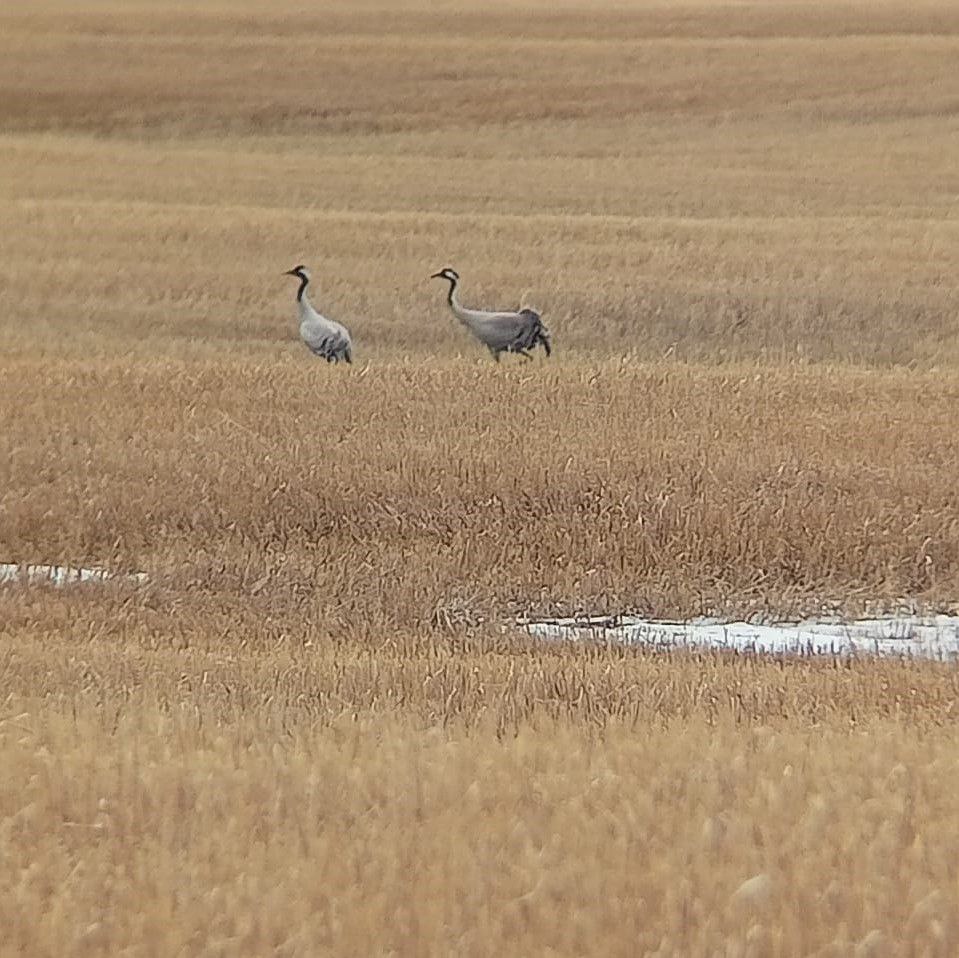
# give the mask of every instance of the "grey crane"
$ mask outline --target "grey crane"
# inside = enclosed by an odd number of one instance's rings
[[[542,346],[547,356],[551,354],[550,335],[537,312],[528,308],[523,308],[518,311],[492,312],[468,309],[460,305],[456,292],[460,277],[454,269],[446,267],[430,277],[446,279],[450,283],[448,302],[453,313],[474,336],[488,348],[494,359],[498,362],[501,353],[508,352],[519,354],[528,360],[532,358],[529,351],[538,345]]]
[[[323,316],[313,307],[306,292],[311,277],[305,266],[299,265],[283,274],[297,277],[301,281],[297,293],[298,312],[300,323],[300,337],[307,347],[316,355],[330,362],[338,363],[341,358],[351,364],[352,339],[349,331],[341,324]]]

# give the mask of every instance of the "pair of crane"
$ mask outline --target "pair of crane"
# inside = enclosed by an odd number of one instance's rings
[[[498,363],[501,352],[515,353],[531,360],[530,350],[541,345],[548,357],[551,352],[550,335],[537,312],[526,307],[514,312],[491,312],[466,308],[460,305],[456,292],[460,277],[454,269],[446,267],[430,277],[449,281],[448,302],[454,315],[486,347]],[[299,265],[283,274],[298,278],[300,283],[297,293],[297,299],[301,339],[314,354],[330,362],[352,361],[352,338],[345,326],[322,315],[313,307],[307,294],[311,276],[305,266]]]

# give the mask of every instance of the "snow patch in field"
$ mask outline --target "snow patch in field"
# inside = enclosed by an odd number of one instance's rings
[[[699,618],[683,622],[648,620],[633,617],[547,620],[526,623],[525,628],[530,634],[547,640],[598,641],[662,649],[710,649],[752,653],[835,656],[898,656],[950,660],[959,658],[959,616],[947,615],[924,616],[905,614],[887,617],[852,620],[832,618],[765,624],[726,622],[717,619]]]
[[[142,584],[148,580],[147,574],[142,572],[130,573],[114,573],[104,569],[75,567],[54,565],[5,563],[0,565],[0,584],[8,583],[27,584],[46,584],[58,587],[80,583],[113,581]]]

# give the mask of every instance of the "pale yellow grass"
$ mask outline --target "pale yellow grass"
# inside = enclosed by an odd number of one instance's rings
[[[276,4],[42,3],[0,12],[0,561],[74,562],[148,571],[145,589],[0,589],[0,954],[339,954],[954,955],[959,949],[955,667],[933,663],[818,663],[537,645],[510,625],[518,614],[601,612],[775,614],[890,607],[905,599],[951,609],[959,596],[957,190],[959,14],[950,3],[610,3]],[[494,365],[449,315],[429,273],[450,262],[461,271],[468,303],[540,307],[557,344],[553,360]],[[297,340],[288,268],[301,260],[315,267],[318,304],[354,329],[355,367],[314,363]]]
[[[952,955],[956,948],[955,751],[951,733],[929,732],[920,738],[891,724],[870,725],[867,732],[744,730],[727,722],[591,727],[587,721],[538,722],[499,742],[489,730],[431,727],[395,715],[335,721],[323,729],[284,723],[282,710],[243,710],[223,732],[198,707],[162,715],[140,704],[116,720],[84,706],[74,716],[15,714],[2,725],[5,829],[4,946],[7,954],[535,954],[671,955],[882,954]]]
[[[7,555],[15,561],[109,563],[146,570],[172,595],[199,590],[229,601],[233,616],[253,606],[298,632],[307,623],[349,628],[425,626],[448,613],[474,623],[514,612],[639,611],[672,615],[716,611],[813,611],[825,600],[854,611],[865,600],[923,599],[948,606],[959,594],[954,478],[959,460],[955,415],[959,381],[954,373],[728,366],[711,370],[670,363],[572,360],[508,365],[487,359],[396,361],[336,369],[312,362],[299,345],[280,343],[271,361],[75,361],[7,363],[4,390],[13,401],[0,441]]]
[[[549,4],[502,4],[484,13],[461,8],[326,6],[316,9],[200,6],[192,12],[148,3],[125,9],[31,6],[31,12],[5,14],[0,78],[5,105],[0,143],[1,303],[5,327],[32,324],[17,350],[69,353],[78,345],[56,334],[68,323],[84,352],[127,350],[217,350],[224,334],[261,357],[274,356],[273,339],[289,328],[289,287],[277,274],[302,258],[318,267],[322,305],[356,327],[359,355],[468,349],[425,278],[450,260],[462,271],[471,302],[510,305],[525,297],[546,313],[562,348],[677,356],[839,359],[866,362],[955,361],[959,302],[952,279],[959,238],[955,215],[958,14],[942,4],[649,5],[553,10]],[[40,267],[58,264],[55,281]]]
[[[204,650],[152,634],[141,616],[119,635],[89,634],[85,628],[26,629],[5,651],[5,709],[0,725],[5,864],[0,883],[7,954],[170,954],[462,953],[661,954],[951,954],[955,951],[957,877],[955,719],[957,680],[954,668],[883,663],[853,668],[673,655],[645,657],[614,649],[526,649],[500,641],[468,644],[422,641],[396,631],[376,649],[317,641],[305,650],[264,633],[208,634]],[[85,617],[79,603],[51,596],[50,605]],[[857,944],[882,938],[889,951],[854,951]]]

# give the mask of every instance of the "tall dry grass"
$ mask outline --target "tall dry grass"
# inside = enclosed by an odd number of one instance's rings
[[[500,742],[490,733],[436,725],[428,731],[403,716],[337,721],[321,731],[247,709],[225,731],[212,726],[201,709],[164,716],[142,706],[114,720],[83,706],[76,715],[16,713],[4,723],[2,804],[6,823],[3,910],[7,954],[171,954],[541,953],[627,955],[797,955],[954,954],[956,946],[955,752],[951,734],[906,731],[893,725],[871,725],[866,734],[705,725],[701,720],[652,728],[618,725],[600,732],[581,722],[539,722]]]
[[[706,955],[721,949],[744,954],[952,954],[956,945],[955,734],[956,672],[952,667],[884,662],[854,665],[681,655],[644,655],[614,648],[531,647],[491,636],[468,643],[395,631],[373,650],[353,641],[309,641],[303,648],[261,629],[208,630],[205,643],[188,642],[129,614],[118,633],[93,628],[86,604],[59,593],[49,596],[46,632],[30,624],[3,627],[5,709],[0,729],[5,774],[0,800],[6,851],[0,882],[7,951],[32,954],[170,953],[293,954],[380,952],[485,954],[552,949],[565,953]]]
[[[308,627],[471,625],[516,613],[641,610],[655,615],[753,611],[810,612],[829,601],[853,612],[867,601],[912,597],[947,606],[959,593],[954,476],[959,458],[954,412],[959,384],[954,373],[855,372],[848,369],[725,367],[714,371],[672,363],[571,360],[512,366],[476,360],[397,362],[334,371],[280,345],[273,362],[211,361],[123,365],[101,361],[42,364],[28,360],[8,367],[5,392],[13,401],[0,441],[6,554],[18,561],[106,563],[149,571],[160,593],[202,596],[264,613],[297,633]]]
[[[285,4],[42,3],[0,14],[0,561],[96,563],[150,573],[146,588],[0,588],[0,954],[338,954],[951,955],[957,952],[955,668],[937,663],[783,661],[537,644],[510,625],[517,614],[596,612],[775,614],[888,607],[904,600],[950,609],[959,594],[956,492],[957,337],[955,167],[959,14],[946,2],[566,4]],[[454,323],[428,273],[455,263],[469,302],[540,307],[558,346],[549,363],[492,365]],[[315,266],[318,303],[354,329],[358,364],[349,370],[314,363],[297,342],[287,268],[301,260]]]

